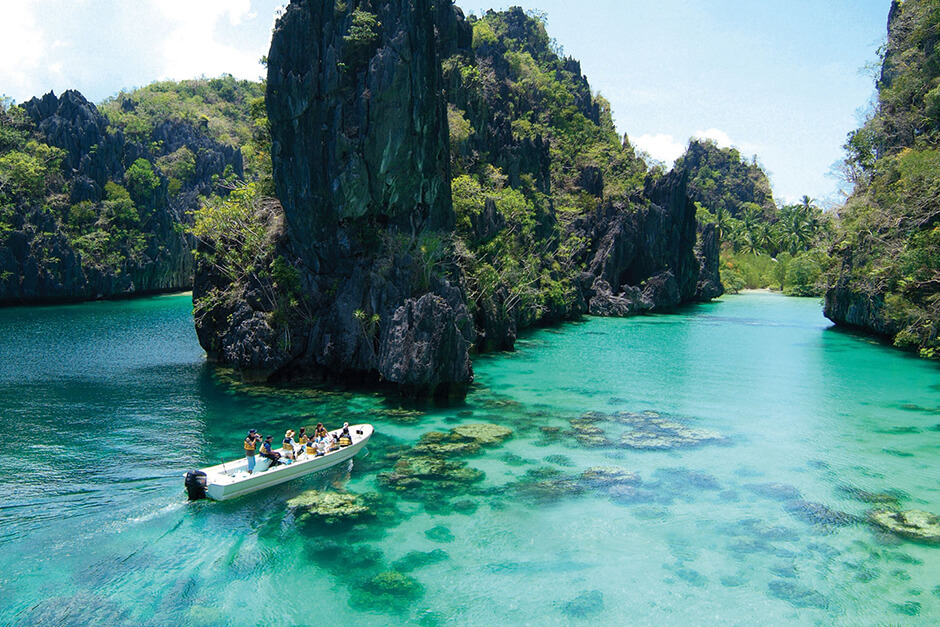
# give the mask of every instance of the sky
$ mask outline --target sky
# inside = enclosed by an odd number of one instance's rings
[[[593,89],[610,101],[618,130],[654,159],[668,165],[685,151],[691,137],[707,137],[757,159],[769,174],[777,202],[794,202],[805,194],[825,205],[839,204],[842,184],[830,171],[841,158],[847,133],[859,126],[874,97],[874,68],[878,47],[884,43],[889,0],[519,0],[502,4],[457,0],[466,13],[505,8],[513,4],[546,14],[549,33],[568,54],[580,60]],[[267,53],[275,17],[285,0],[0,0],[0,93],[19,103],[52,90],[77,89],[94,102],[157,80],[228,74],[253,80],[265,73],[258,60]]]

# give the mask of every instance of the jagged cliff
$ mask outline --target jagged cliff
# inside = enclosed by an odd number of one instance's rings
[[[244,240],[236,231],[210,232],[203,240],[194,293],[198,336],[211,357],[261,379],[301,376],[384,379],[415,395],[460,396],[472,378],[471,351],[512,348],[518,329],[588,313],[624,316],[718,296],[717,241],[713,229],[698,229],[684,174],[649,174],[628,143],[616,136],[606,102],[593,96],[577,62],[554,54],[542,23],[516,9],[469,20],[448,0],[402,0],[333,3],[293,0],[276,26],[268,59],[267,101],[277,202],[264,202],[249,192],[247,205],[226,207],[219,216],[239,211],[268,235],[238,273],[227,252]]]
[[[396,0],[374,4],[374,14],[351,3],[293,2],[277,22],[268,62],[267,106],[271,129],[274,177],[285,226],[272,257],[289,266],[299,282],[302,315],[289,316],[281,326],[267,324],[275,308],[250,297],[230,299],[197,322],[199,336],[211,357],[243,367],[265,377],[302,373],[333,377],[378,376],[418,395],[459,396],[473,378],[468,353],[475,336],[448,237],[453,228],[446,109],[442,94],[440,51],[448,31],[436,31],[435,22],[457,21],[450,2]],[[198,300],[213,287],[225,289],[208,273],[199,272],[193,297]],[[246,342],[257,349],[250,364],[242,357]]]
[[[154,133],[153,143],[171,152],[186,145],[193,155],[193,176],[170,194],[166,178],[155,165],[157,159],[148,147],[127,139],[121,130],[112,127],[96,106],[75,91],[67,91],[59,97],[51,93],[24,103],[20,108],[26,117],[15,131],[32,140],[32,144],[5,148],[42,147],[61,164],[41,189],[11,188],[3,199],[7,209],[0,235],[0,305],[92,299],[190,288],[193,274],[192,240],[179,228],[188,221],[186,214],[198,206],[198,197],[211,191],[213,177],[227,171],[242,175],[240,151],[214,142],[188,124],[166,121]],[[26,153],[13,150],[6,155]]]
[[[923,357],[940,359],[940,203],[937,192],[940,168],[940,48],[936,33],[940,25],[940,3],[936,0],[911,0],[892,2],[878,92],[878,106],[864,126],[848,136],[846,171],[857,183],[853,194],[842,209],[832,252],[839,263],[825,298],[825,315],[837,324],[862,329],[888,338],[900,347],[918,351]]]

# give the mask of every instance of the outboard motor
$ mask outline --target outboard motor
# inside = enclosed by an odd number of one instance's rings
[[[198,500],[207,498],[206,488],[207,484],[207,478],[205,473],[199,470],[196,470],[187,472],[185,479],[185,487],[188,493],[189,500]]]

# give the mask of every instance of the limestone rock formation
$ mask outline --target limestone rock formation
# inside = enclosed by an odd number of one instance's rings
[[[299,275],[302,316],[290,316],[280,329],[250,334],[244,322],[270,320],[274,308],[260,300],[235,302],[218,308],[201,325],[200,339],[213,356],[244,369],[253,367],[252,356],[261,352],[263,368],[254,372],[264,378],[307,373],[327,378],[383,378],[409,394],[461,397],[473,377],[468,352],[475,335],[449,239],[455,220],[451,199],[448,132],[439,49],[454,46],[464,29],[462,15],[448,2],[397,0],[357,5],[294,0],[278,21],[269,53],[266,103],[271,127],[274,179],[285,222],[275,253]],[[198,272],[194,298],[203,298],[220,279],[208,269]]]
[[[62,223],[67,222],[69,206],[86,202],[99,207],[106,197],[105,187],[110,181],[123,185],[126,171],[139,158],[152,164],[155,160],[146,147],[128,140],[121,131],[110,127],[105,117],[77,91],[70,90],[57,97],[51,92],[22,105],[39,136],[48,144],[64,151],[61,169],[69,194],[64,207],[65,217],[40,207],[19,206],[12,217],[11,231],[0,238],[0,305],[69,301],[188,289],[193,284],[192,240],[178,228],[187,221],[186,213],[198,207],[198,195],[210,192],[212,175],[221,175],[227,167],[237,175],[242,173],[241,151],[217,143],[186,124],[166,121],[154,136],[175,149],[186,144],[195,153],[195,170],[192,179],[174,195],[168,194],[166,178],[158,173],[158,185],[151,196],[137,203],[142,217],[140,224],[129,229],[140,233],[145,241],[141,248],[115,246],[123,261],[105,265],[92,263],[75,245]]]
[[[649,184],[646,191],[650,204],[641,208],[605,203],[595,212],[577,222],[574,228],[578,234],[595,243],[591,247],[592,254],[580,283],[587,287],[585,296],[591,314],[624,316],[654,310],[667,310],[687,301],[704,300],[721,294],[720,281],[717,277],[718,264],[717,239],[706,231],[697,250],[697,226],[694,207],[686,192],[686,178],[682,173],[674,171],[660,180]]]

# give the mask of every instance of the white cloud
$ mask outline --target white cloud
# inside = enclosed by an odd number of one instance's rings
[[[715,128],[708,128],[710,129],[696,131],[692,137],[698,139],[709,139],[714,141],[720,148],[728,148],[733,147],[737,149],[742,153],[747,155],[761,153],[760,147],[756,144],[745,142],[734,142],[731,138],[725,131]]]
[[[693,138],[702,139],[710,139],[716,142],[718,146],[724,148],[731,147],[734,143],[726,132],[716,128],[710,128],[710,129],[697,131],[693,134]]]
[[[150,0],[171,24],[171,30],[166,37],[163,49],[164,68],[162,73],[165,78],[184,79],[201,75],[216,76],[226,72],[241,78],[255,79],[262,73],[258,62],[261,55],[255,51],[237,47],[219,40],[217,30],[222,20],[226,19],[231,27],[240,26],[246,19],[251,20],[256,14],[252,12],[250,0],[201,0],[197,3],[190,0]]]
[[[641,150],[649,154],[652,158],[669,166],[679,157],[685,152],[686,145],[676,140],[672,135],[660,133],[661,134],[645,134],[629,140]]]
[[[42,30],[37,26],[35,14],[35,2],[9,2],[3,9],[3,18],[0,22],[0,57],[3,61],[0,65],[0,89],[3,93],[20,98],[32,92],[35,86],[34,76],[42,64],[45,47],[45,36]]]

